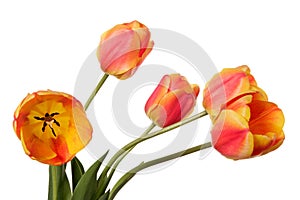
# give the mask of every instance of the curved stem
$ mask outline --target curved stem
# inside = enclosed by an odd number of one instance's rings
[[[117,167],[120,163],[130,152],[136,145],[132,147],[121,155],[118,159],[114,164],[108,177],[109,181],[111,179]],[[140,137],[141,138],[145,137],[156,125],[153,122],[145,131]]]
[[[118,153],[117,157],[116,154],[111,158],[106,166],[102,172],[100,178],[98,182],[101,183],[102,183],[99,188],[99,193],[103,193],[107,187],[115,171],[115,170],[119,164],[125,157],[136,145],[133,146],[127,150],[126,151],[121,149],[122,151],[119,150],[117,153]],[[144,137],[156,126],[153,122],[144,132],[139,138],[143,138]],[[106,177],[108,172],[111,168],[111,171],[108,177],[107,178]],[[106,180],[105,183],[103,180],[106,178]],[[113,167],[110,166],[114,165],[113,166]]]
[[[172,130],[186,124],[198,119],[202,117],[207,115],[207,111],[203,111],[191,117],[185,119],[179,122],[175,123],[171,125],[161,129],[161,130],[153,132],[141,138],[138,138],[129,143],[122,148],[114,154],[114,155],[110,160],[102,172],[101,176],[103,179],[107,177],[107,174],[110,168],[115,161],[125,152],[138,144],[151,138],[155,137],[164,133]],[[108,185],[103,185],[100,188],[101,193],[102,191],[103,193],[107,186]],[[102,182],[100,179],[99,182]]]
[[[93,91],[87,101],[84,106],[84,109],[87,110],[90,104],[100,89],[108,77],[109,76],[108,74],[104,74]]]
[[[112,200],[121,189],[127,182],[133,178],[136,173],[146,168],[174,159],[185,156],[192,153],[208,148],[212,146],[210,142],[190,148],[186,150],[181,151],[170,155],[153,160],[143,163],[142,163],[128,172],[122,176],[112,189],[110,193],[109,200]]]

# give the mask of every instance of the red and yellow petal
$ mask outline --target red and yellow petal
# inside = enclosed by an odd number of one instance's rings
[[[158,126],[163,127],[167,126],[171,124],[179,121],[182,117],[181,106],[179,102],[178,96],[176,96],[176,94],[172,92],[168,92],[163,96],[157,104],[152,104],[152,108],[149,113],[148,111],[148,116],[150,116],[150,119],[155,122]]]
[[[223,110],[220,114],[215,122],[211,131],[212,137],[212,141],[214,148],[220,152],[220,153],[228,158],[238,160],[236,159],[240,159],[249,158],[251,155],[254,147],[253,142],[253,136],[249,129],[247,121],[241,115],[237,113],[232,110]]]
[[[111,29],[102,34],[100,43],[97,49],[97,57],[100,64],[102,70],[106,73],[114,76],[120,79],[126,79],[132,76],[136,71],[138,66],[143,62],[147,55],[151,52],[154,42],[150,38],[151,34],[148,28],[144,25],[137,21],[133,21],[129,23],[120,24],[115,26]]]
[[[152,50],[154,45],[154,42],[153,41],[149,41],[147,46],[146,47],[142,47],[139,53],[140,60],[137,62],[137,66],[141,65],[141,64]]]
[[[128,70],[128,66],[126,64],[132,62],[136,63],[139,58],[140,42],[138,35],[134,31],[130,30],[126,30],[113,37],[111,37],[106,40],[102,41],[98,47],[97,52],[97,56],[101,67],[103,71],[113,74],[116,73],[115,71],[121,71],[117,73],[120,74]],[[125,62],[123,65],[119,66],[120,62]],[[114,66],[114,70],[113,72],[112,66]]]
[[[230,69],[224,69],[218,74],[217,74],[207,83],[203,93],[204,97],[203,102],[204,107],[210,115],[212,119],[216,117],[220,111],[221,107],[228,101],[240,95],[246,91],[249,91],[250,83],[247,75],[245,72],[235,68]]]
[[[276,135],[273,133],[267,133],[263,135],[257,135],[259,134],[253,135],[254,139],[254,150],[252,156],[258,156],[264,154],[264,152],[268,152],[268,148],[269,150],[273,145],[276,140]]]
[[[171,81],[169,76],[165,75],[161,80],[160,82],[151,95],[147,101],[145,105],[145,111],[148,116],[152,114],[149,113],[158,105],[160,101],[163,97],[165,95],[168,93],[170,82]]]
[[[180,121],[192,112],[195,105],[197,96],[199,92],[199,86],[195,85],[191,85],[187,82],[186,78],[178,74],[171,74],[163,77],[159,84],[150,97],[147,102],[145,106],[145,111],[148,117],[157,125],[161,127],[164,127]]]

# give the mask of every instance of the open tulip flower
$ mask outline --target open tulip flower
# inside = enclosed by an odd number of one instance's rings
[[[223,155],[231,159],[244,159],[265,154],[274,150],[280,146],[284,139],[284,134],[282,129],[284,124],[284,117],[282,111],[273,103],[265,101],[254,101],[247,105],[250,107],[250,116],[249,121],[239,113],[229,109],[222,110],[215,122],[211,131],[212,137],[212,142],[215,149],[218,150]]]
[[[165,75],[161,80],[159,84],[150,97],[147,102],[145,106],[145,111],[148,117],[157,125],[161,127],[165,127],[177,122],[181,120],[187,116],[193,111],[199,91],[198,85],[194,84],[189,84],[185,77],[184,77],[179,74],[172,74],[170,75]]]
[[[213,127],[211,131],[212,137],[212,142],[215,149],[225,156],[232,159],[241,159],[248,158],[265,154],[279,147],[282,143],[284,139],[283,127],[284,123],[284,116],[281,110],[274,103],[268,102],[267,96],[263,90],[258,87],[254,77],[250,74],[250,70],[246,65],[231,69],[225,69],[215,76],[208,82],[204,91],[204,97],[203,104],[212,119]]]
[[[150,38],[150,32],[148,28],[140,22],[136,21],[133,21],[129,23],[119,24],[115,26],[111,29],[102,34],[100,43],[97,50],[97,56],[101,66],[102,70],[106,73],[114,76],[120,79],[126,79],[132,76],[141,64],[152,49],[154,42]]]
[[[92,128],[87,118],[84,110],[80,102],[72,96],[68,94],[60,92],[49,91],[40,91],[27,95],[17,108],[14,115],[14,129],[19,139],[21,140],[25,153],[33,159],[51,165],[61,165],[71,160],[75,155],[78,152],[87,145],[91,138],[92,134]]]

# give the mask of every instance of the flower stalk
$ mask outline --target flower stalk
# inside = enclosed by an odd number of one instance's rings
[[[126,156],[126,154],[127,156],[129,152],[130,153],[135,146],[133,146],[117,159],[117,161],[116,161],[111,169],[111,171],[108,177],[108,179],[109,181],[112,177],[117,167],[120,163]],[[153,122],[145,131],[140,137],[141,138],[145,137],[146,135],[150,133],[152,129],[156,126]]]
[[[203,144],[202,144],[173,154],[146,162],[143,162],[136,167],[132,169],[122,176],[112,189],[110,193],[109,200],[112,200],[122,188],[129,180],[134,177],[136,173],[142,170],[158,164],[172,160],[177,158],[182,157],[201,150],[209,148],[212,146],[210,142],[207,143]]]
[[[109,75],[105,73],[102,77],[93,91],[89,97],[87,101],[84,106],[84,109],[87,110],[90,104],[91,103],[98,92],[108,77]]]
[[[114,154],[114,155],[110,160],[102,172],[101,177],[102,178],[105,179],[103,178],[107,177],[107,174],[111,167],[119,158],[121,156],[127,151],[134,147],[138,144],[142,142],[152,138],[160,135],[164,133],[172,130],[191,122],[196,120],[207,115],[207,111],[203,111],[199,113],[183,120],[179,122],[173,124],[162,129],[148,134],[143,137],[140,137],[134,140],[126,145]],[[101,185],[99,190],[102,192],[104,192],[108,184],[104,185],[105,184]],[[99,181],[100,182],[102,182],[101,178]]]

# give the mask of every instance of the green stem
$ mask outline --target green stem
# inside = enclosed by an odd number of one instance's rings
[[[69,182],[65,171],[66,165],[65,163],[64,165],[58,166],[53,166],[49,165],[49,177],[48,196],[48,200],[55,200],[66,199],[70,199],[71,195],[71,191]]]
[[[132,152],[132,150],[136,145],[132,147],[121,155],[114,164],[108,177],[108,179],[109,181],[112,177],[116,169],[119,164],[126,156],[127,154],[128,156],[128,152],[129,154],[131,150]],[[145,131],[140,137],[141,138],[145,137],[156,125],[153,122]]]
[[[49,182],[48,187],[49,185],[48,192],[48,199],[51,200],[56,200],[57,198],[59,183],[58,179],[59,179],[58,171],[57,168],[59,167],[49,165]]]
[[[108,77],[109,76],[108,74],[104,74],[101,79],[98,83],[97,85],[91,94],[84,106],[84,109],[87,110],[90,104],[100,89]]]
[[[99,193],[103,193],[107,187],[116,169],[119,164],[125,157],[136,145],[133,145],[132,147],[125,151],[126,150],[119,151],[118,155],[117,156],[115,155],[111,158],[101,174],[99,181],[101,184],[99,187]],[[153,122],[144,132],[139,138],[142,138],[149,134],[149,132],[156,126]],[[106,177],[108,172],[111,168],[111,171],[105,182],[103,181]],[[114,165],[113,166],[113,167],[110,166]]]
[[[141,138],[138,138],[129,143],[122,148],[114,154],[114,155],[110,160],[107,165],[102,172],[101,177],[105,178],[106,177],[109,170],[113,163],[125,152],[140,143],[151,138],[155,137],[164,133],[172,130],[186,124],[198,119],[202,117],[207,115],[207,111],[203,111],[191,117],[185,119],[179,122],[175,123],[171,125],[161,129],[161,130],[153,132]],[[105,188],[106,190],[107,185],[102,185],[100,188],[101,192],[104,192]],[[101,179],[100,182],[102,182]]]
[[[146,168],[165,162],[181,157],[185,156],[192,153],[208,148],[212,146],[210,142],[190,148],[186,150],[181,151],[170,155],[153,160],[143,163],[142,163],[128,172],[122,176],[112,189],[110,193],[109,200],[112,200],[121,189],[127,182],[133,178],[136,173]]]
[[[102,77],[93,91],[86,102],[84,106],[84,110],[87,110],[93,100],[97,94],[100,89],[101,88],[108,77],[109,75],[105,73]],[[71,163],[75,163],[75,164],[72,164],[72,170],[71,168],[72,174],[72,178],[74,178],[74,174],[76,174],[75,169],[76,169],[82,172],[83,173],[84,173],[83,167],[80,167],[80,165],[82,165],[79,160],[79,159],[75,157],[72,161]],[[73,186],[75,189],[75,186],[74,185],[77,184],[77,183],[83,174],[81,174],[79,172],[78,180],[74,181],[73,180]],[[75,167],[74,165],[77,163],[75,162],[78,162],[76,168]],[[78,172],[77,173],[78,175]]]

